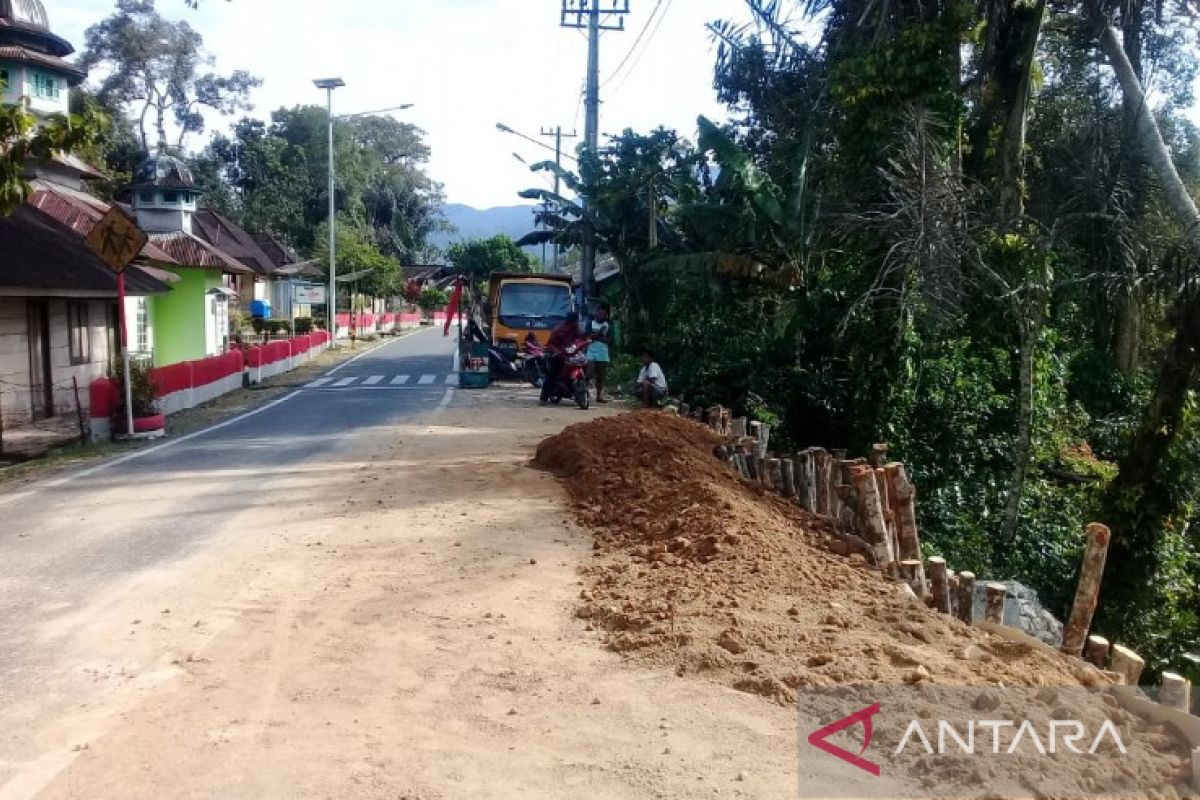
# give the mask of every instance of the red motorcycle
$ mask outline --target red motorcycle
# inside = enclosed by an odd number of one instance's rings
[[[558,403],[564,399],[573,400],[581,410],[588,410],[591,402],[590,388],[587,375],[587,350],[592,341],[587,338],[580,338],[566,348],[563,354],[563,366],[555,387],[549,398],[551,403]]]

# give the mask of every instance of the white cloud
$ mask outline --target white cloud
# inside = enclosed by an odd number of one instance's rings
[[[535,146],[494,130],[498,120],[534,137],[544,125],[583,129],[581,94],[586,62],[586,42],[582,32],[559,28],[559,0],[206,0],[198,11],[189,11],[181,0],[157,0],[161,11],[172,18],[187,19],[203,36],[221,71],[244,68],[265,79],[264,86],[254,94],[257,116],[281,106],[324,102],[324,94],[313,87],[312,78],[340,75],[348,85],[334,93],[335,113],[370,110],[412,102],[415,108],[397,114],[425,129],[433,151],[430,174],[445,184],[448,200],[482,207],[520,202],[515,193],[539,180],[510,155],[515,151],[531,162],[548,154]],[[643,131],[661,123],[692,136],[697,115],[723,116],[711,86],[715,51],[704,25],[711,20],[744,14],[742,0],[664,0],[665,17],[634,68],[608,84],[602,92],[601,130],[615,133],[628,126]],[[82,48],[84,28],[112,11],[111,3],[89,0],[53,4],[49,9],[54,30]],[[601,76],[609,76],[641,31],[658,0],[632,0],[625,32],[604,34],[601,49]]]

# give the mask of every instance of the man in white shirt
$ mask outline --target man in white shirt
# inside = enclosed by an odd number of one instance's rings
[[[661,368],[655,361],[652,354],[646,353],[643,357],[643,367],[639,373],[636,386],[634,388],[634,395],[644,403],[646,407],[657,406],[662,399],[666,397],[668,389],[666,378]]]

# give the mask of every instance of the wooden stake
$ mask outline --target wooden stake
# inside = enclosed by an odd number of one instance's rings
[[[950,605],[950,615],[957,617],[958,613],[959,585],[959,577],[954,571],[948,571],[948,589]]]
[[[825,516],[830,516],[832,507],[832,459],[829,453],[822,448],[814,448],[816,503],[816,513]]]
[[[912,588],[915,595],[919,598],[924,598],[924,584],[922,570],[922,562],[915,560],[902,560],[899,565],[901,578]]]
[[[951,604],[950,583],[948,573],[947,564],[944,558],[934,556],[928,559],[928,572],[931,590],[935,605],[938,611],[947,614],[951,613]]]
[[[731,435],[737,439],[741,439],[747,437],[747,421],[746,417],[738,417],[731,420]]]
[[[974,622],[974,600],[976,576],[973,572],[963,571],[958,574],[958,592],[956,610],[958,618],[969,625]]]
[[[793,456],[786,456],[781,460],[782,476],[782,483],[781,492],[789,499],[793,499],[796,494],[794,466]]]
[[[690,408],[689,404],[681,402],[678,406],[678,412],[680,417],[687,418],[689,415]]]
[[[1137,686],[1145,664],[1144,659],[1130,649],[1118,644],[1112,646],[1111,653],[1111,667],[1112,671],[1122,676],[1124,685],[1131,686]]]
[[[1161,676],[1161,684],[1159,698],[1161,704],[1186,713],[1191,713],[1191,684],[1189,680],[1174,672],[1163,672]]]
[[[986,592],[985,621],[990,623],[1003,624],[1003,616],[1005,600],[1007,595],[1007,586],[1002,583],[988,582],[986,586]]]
[[[812,450],[807,449],[797,454],[795,467],[797,488],[797,495],[801,506],[810,512],[814,512],[816,507],[815,467]]]
[[[872,467],[877,468],[882,468],[887,462],[887,457],[889,445],[885,443],[877,443],[872,446],[869,461]]]
[[[767,488],[777,491],[780,491],[783,482],[782,475],[782,468],[781,460],[777,458],[768,458],[766,461]]]
[[[1110,529],[1099,523],[1090,523],[1085,530],[1086,544],[1079,581],[1073,604],[1064,632],[1062,650],[1069,655],[1080,656],[1096,606],[1110,539]]]
[[[853,485],[859,500],[858,506],[863,518],[864,528],[869,542],[874,548],[879,567],[894,575],[896,570],[896,559],[888,537],[882,508],[873,470],[868,466],[860,465],[855,468],[853,475]]]
[[[1083,653],[1083,657],[1090,663],[1100,669],[1106,669],[1110,647],[1110,643],[1106,638],[1096,635],[1090,635],[1087,638]]]
[[[920,559],[920,547],[915,508],[916,488],[907,475],[904,464],[900,462],[891,462],[884,467],[899,547],[899,552],[903,558]]]

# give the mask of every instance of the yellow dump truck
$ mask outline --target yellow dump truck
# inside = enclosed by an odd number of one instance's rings
[[[492,344],[497,345],[521,346],[531,332],[543,346],[553,328],[560,324],[574,308],[571,277],[567,275],[550,274],[498,273],[490,275],[488,301]]]

